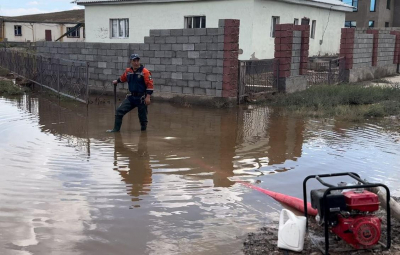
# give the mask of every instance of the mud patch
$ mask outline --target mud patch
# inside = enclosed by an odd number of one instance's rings
[[[324,230],[323,226],[318,226],[314,218],[310,216],[309,221],[309,234],[305,239],[303,252],[295,252],[282,250],[277,247],[278,235],[278,228],[279,222],[276,221],[262,228],[257,232],[248,234],[243,244],[243,251],[245,255],[272,254],[307,254],[318,255],[323,253],[317,248],[316,244],[324,248]],[[337,240],[333,234],[330,234],[330,254],[333,255],[351,254],[355,255],[378,254],[391,254],[400,255],[400,222],[397,220],[392,218],[392,234],[391,249],[387,251],[383,250],[380,248],[368,250],[351,250],[350,246],[342,240]],[[386,244],[386,211],[380,210],[376,215],[382,219],[382,229],[381,242]],[[394,200],[400,201],[399,197]]]

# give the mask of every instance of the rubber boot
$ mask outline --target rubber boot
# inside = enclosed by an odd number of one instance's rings
[[[146,131],[147,127],[147,124],[141,124],[141,131]]]
[[[105,132],[111,133],[115,132],[119,132],[122,124],[122,117],[120,116],[115,116],[115,121],[114,128],[112,130],[108,130]]]

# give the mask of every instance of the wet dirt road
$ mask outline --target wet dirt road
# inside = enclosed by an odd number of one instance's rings
[[[235,180],[253,181],[260,187],[302,198],[302,180],[309,174],[352,171],[371,181],[387,183],[394,195],[399,196],[400,152],[400,136],[396,129],[387,130],[385,125],[372,122],[354,124],[324,120],[305,120],[278,116],[269,108],[219,110],[196,108],[185,108],[157,102],[149,107],[149,131],[141,134],[136,109],[125,117],[122,132],[116,135],[104,133],[113,125],[113,108],[110,104],[90,105],[88,113],[85,106],[59,102],[39,97],[24,96],[16,98],[0,98],[0,255],[54,254],[97,254],[241,254],[245,235],[259,228],[276,216],[282,207],[272,199],[238,184]]]

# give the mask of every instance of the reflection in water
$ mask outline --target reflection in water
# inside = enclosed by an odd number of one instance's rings
[[[289,169],[279,166],[290,160],[295,161],[301,157],[305,125],[303,119],[290,118],[286,116],[281,116],[272,113],[271,109],[264,107],[254,109],[245,111],[239,111],[240,120],[239,125],[241,131],[237,139],[236,162],[236,173],[255,175],[286,171]]]
[[[85,179],[86,166],[76,159],[82,156],[71,148],[40,131],[37,124],[40,113],[38,100],[30,100],[27,96],[16,100],[7,101],[0,98],[0,160],[1,164],[0,173],[0,254],[47,254],[60,251],[65,254],[82,254],[69,245],[82,239],[84,228],[91,228],[89,208],[86,199],[80,196],[79,191],[73,188],[66,190],[66,185],[75,181],[74,176],[68,176],[68,172],[72,173],[78,169]],[[19,110],[17,106],[27,110],[28,112]],[[61,146],[62,150],[57,149]]]
[[[295,160],[301,156],[303,141],[304,121],[297,119],[285,117],[281,117],[279,118],[273,118],[270,122],[270,124],[267,132],[270,134],[270,146],[267,151],[267,155],[269,155],[269,165],[281,164],[288,160]]]
[[[128,186],[128,194],[132,197],[132,201],[139,201],[139,195],[145,195],[149,193],[152,180],[152,171],[150,167],[149,156],[147,146],[147,132],[142,132],[139,137],[139,141],[137,146],[136,151],[132,150],[136,148],[130,148],[125,145],[122,138],[121,133],[115,134],[115,142],[114,151],[115,167],[120,174],[123,180]]]
[[[122,132],[114,135],[103,132],[113,123],[113,107],[109,105],[91,105],[88,111],[83,105],[38,97],[23,96],[15,99],[0,98],[0,159],[2,163],[0,185],[0,254],[111,254],[240,254],[242,236],[269,221],[265,214],[281,210],[280,205],[264,195],[234,183],[236,179],[254,181],[261,187],[301,198],[301,182],[308,174],[353,171],[372,180],[387,183],[395,195],[400,193],[398,176],[400,169],[398,163],[400,146],[398,133],[384,130],[379,123],[352,124],[330,120],[306,120],[281,116],[268,107],[243,108],[224,110],[179,107],[156,103],[149,108],[148,132],[139,132],[136,114],[128,114],[125,118]]]

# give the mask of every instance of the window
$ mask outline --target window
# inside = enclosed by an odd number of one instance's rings
[[[375,12],[376,10],[376,0],[370,0],[370,12]]]
[[[385,27],[389,27],[389,22],[385,22]]]
[[[80,28],[76,29],[75,29],[76,30],[70,33],[70,31],[74,29],[75,28],[73,27],[67,27],[67,34],[68,32],[67,37],[70,38],[80,38]]]
[[[391,0],[387,0],[387,9],[390,10],[391,2]]]
[[[344,1],[342,2],[346,4],[354,7],[353,12],[357,12],[358,10],[358,0],[342,0]]]
[[[111,38],[128,38],[129,36],[129,19],[111,19],[110,22],[111,30],[110,28],[111,34]]]
[[[309,25],[310,19],[306,18],[302,18],[301,23],[301,25]]]
[[[311,30],[310,37],[314,39],[315,37],[316,24],[316,20],[314,20],[313,19],[312,24]]]
[[[206,16],[191,16],[189,17],[185,17],[185,28],[206,28]]]
[[[276,16],[272,16],[271,25],[271,32],[270,36],[274,38],[275,36],[275,25],[279,24],[280,20],[280,17]]]
[[[374,27],[374,21],[369,21],[368,27],[369,26],[370,27]]]
[[[19,25],[15,25],[14,28],[15,36],[22,36],[22,27]]]
[[[348,28],[355,28],[356,26],[356,21],[346,21],[345,23],[345,27]]]
[[[294,19],[294,25],[298,25],[299,23],[299,19]]]

